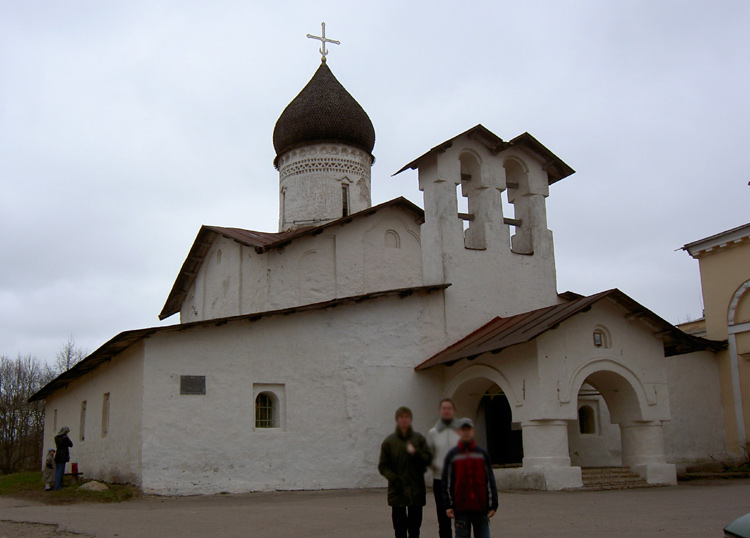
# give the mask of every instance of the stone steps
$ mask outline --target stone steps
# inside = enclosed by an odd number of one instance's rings
[[[626,467],[584,467],[582,470],[583,487],[578,489],[578,491],[587,491],[618,490],[654,487],[654,485],[649,484],[641,477]]]

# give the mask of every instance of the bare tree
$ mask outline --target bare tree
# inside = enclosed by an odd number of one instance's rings
[[[56,354],[55,370],[57,374],[65,372],[74,366],[88,355],[88,350],[83,349],[76,346],[75,341],[71,335]]]
[[[9,473],[21,470],[36,469],[42,459],[44,424],[44,401],[28,402],[30,397],[56,376],[70,369],[87,356],[88,352],[76,346],[71,335],[56,355],[55,364],[51,367],[30,355],[24,356],[19,355],[15,360],[0,355],[0,473]]]
[[[35,469],[41,460],[44,422],[44,402],[29,403],[27,399],[52,378],[52,371],[33,356],[19,356],[15,360],[0,355],[0,472],[9,473],[24,469]]]

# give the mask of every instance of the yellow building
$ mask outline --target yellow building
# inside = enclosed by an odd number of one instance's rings
[[[721,395],[728,451],[741,457],[749,454],[748,435],[750,428],[750,291],[750,223],[685,245],[683,249],[699,261],[704,309],[704,320],[697,320],[679,327],[687,332],[699,332],[704,321],[705,337],[712,340],[727,341],[727,348],[717,353],[720,373]]]

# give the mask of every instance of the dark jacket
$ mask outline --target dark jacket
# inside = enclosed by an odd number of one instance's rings
[[[56,449],[55,460],[56,463],[67,463],[70,459],[69,448],[73,446],[72,442],[69,438],[67,434],[56,435],[55,438]]]
[[[426,491],[424,474],[431,461],[431,453],[423,436],[410,428],[405,437],[397,427],[396,431],[384,440],[381,446],[378,470],[388,481],[388,505],[401,507],[406,506],[424,506],[426,502]],[[411,442],[416,451],[412,456],[407,452],[407,442]]]
[[[447,508],[453,509],[457,512],[474,512],[485,513],[498,508],[498,495],[495,480],[488,453],[483,449],[477,446],[475,442],[465,443],[459,441],[458,445],[448,452],[445,459],[442,478],[444,503]]]

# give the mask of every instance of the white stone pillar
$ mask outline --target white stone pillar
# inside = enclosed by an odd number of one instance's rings
[[[627,466],[644,478],[649,484],[677,485],[675,464],[667,464],[664,449],[662,421],[650,421],[648,422],[626,422],[620,424],[622,445],[622,455],[623,465]]]
[[[524,453],[523,466],[525,474],[542,474],[546,490],[556,490],[582,487],[581,467],[572,467],[569,455],[568,434],[568,425],[566,420],[536,420],[522,423]]]
[[[424,194],[425,221],[421,228],[423,278],[424,284],[438,284],[451,281],[446,272],[446,257],[458,256],[464,250],[463,226],[458,217],[456,185],[460,184],[460,163],[458,159],[440,159],[433,157],[429,161],[422,163],[419,168],[419,188]]]

